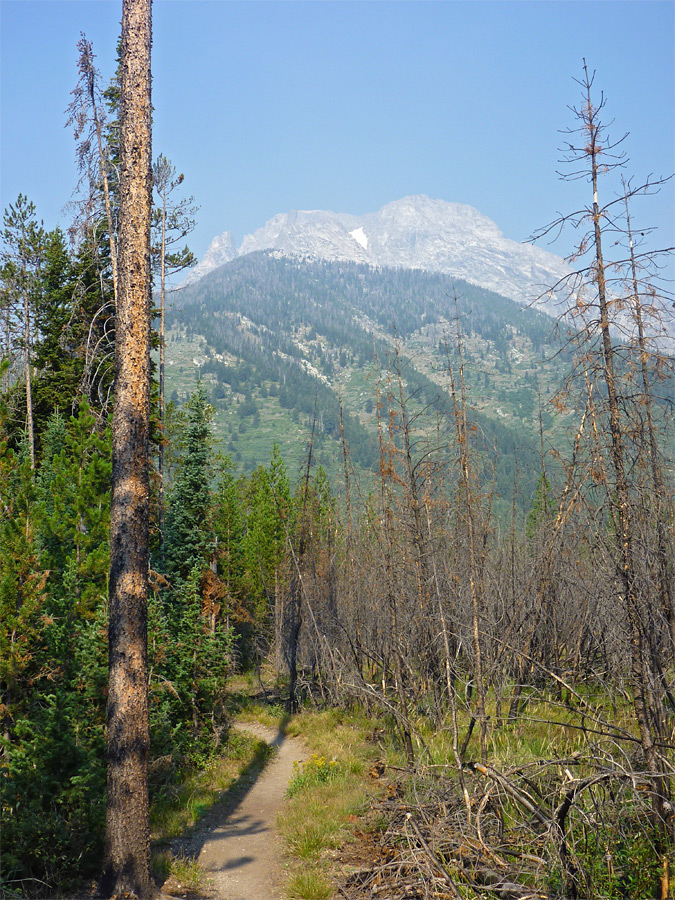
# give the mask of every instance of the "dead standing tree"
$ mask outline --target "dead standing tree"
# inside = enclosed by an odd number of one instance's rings
[[[95,199],[102,189],[103,194],[105,218],[108,234],[114,296],[116,300],[118,288],[118,237],[113,216],[113,209],[110,186],[112,167],[108,146],[105,139],[106,117],[99,85],[99,74],[94,65],[95,56],[91,42],[82,34],[77,46],[79,52],[78,69],[81,77],[72,93],[73,99],[67,110],[68,116],[67,125],[73,125],[77,147],[77,161],[81,176],[80,185],[84,185],[86,193],[74,228],[79,227],[91,236],[95,231],[98,212],[95,208]]]
[[[473,655],[473,683],[476,693],[476,709],[480,732],[480,755],[483,762],[487,760],[487,742],[486,687],[483,668],[483,572],[487,542],[489,517],[481,521],[481,506],[476,488],[477,478],[472,468],[470,441],[470,428],[467,416],[467,407],[462,336],[457,299],[455,295],[460,392],[458,398],[454,374],[448,361],[453,412],[459,460],[458,500],[458,526],[460,521],[466,533],[469,565],[469,583],[471,606],[471,639]],[[459,756],[464,756],[476,719],[473,715]]]
[[[657,369],[665,360],[653,352],[647,327],[651,323],[658,336],[663,328],[657,290],[651,279],[644,284],[640,267],[649,267],[653,260],[638,258],[631,221],[629,198],[631,194],[631,185],[622,180],[625,206],[625,235],[627,240],[629,257],[628,276],[628,290],[633,331],[632,341],[635,347],[642,395],[640,401],[644,411],[645,442],[644,448],[647,459],[656,512],[658,588],[662,612],[667,623],[671,644],[671,651],[675,654],[675,586],[674,582],[672,536],[665,523],[673,517],[672,502],[668,494],[664,477],[656,425],[652,381],[661,374]],[[670,359],[671,377],[673,363]],[[642,298],[646,294],[647,304]]]
[[[397,588],[396,558],[397,546],[395,536],[394,503],[395,485],[401,481],[396,472],[394,435],[396,431],[391,372],[388,373],[386,393],[383,397],[379,364],[376,356],[377,374],[376,388],[378,441],[379,449],[380,508],[381,528],[377,530],[381,540],[381,545],[386,604],[389,614],[389,627],[390,651],[393,658],[395,690],[398,700],[398,723],[404,743],[408,766],[414,768],[415,756],[412,738],[412,726],[409,712],[408,673],[404,658],[404,630],[401,624],[402,611],[400,600],[400,592]],[[387,674],[383,658],[382,683],[383,700],[386,694],[385,686]]]
[[[79,276],[75,297],[86,307],[91,303],[87,296],[97,282],[98,307],[89,313],[89,328],[84,349],[85,361],[81,390],[90,397],[94,406],[109,411],[113,379],[115,314],[118,290],[119,240],[119,70],[111,88],[103,92],[100,85],[100,74],[94,65],[95,55],[91,43],[83,33],[77,45],[79,78],[67,110],[67,126],[72,126],[76,144],[76,159],[80,177],[77,187],[80,197],[71,204],[76,213],[69,234],[81,260],[88,263]],[[106,111],[106,98],[112,114]]]
[[[107,800],[105,858],[102,886],[106,896],[152,897],[155,889],[150,874],[149,815],[147,775],[149,744],[148,709],[147,629],[149,494],[148,458],[150,397],[150,238],[152,174],[151,139],[151,0],[123,0],[121,72],[120,216],[119,276],[115,358],[115,386],[112,436],[113,458],[111,513],[111,561],[109,591],[109,685],[107,719]]]
[[[582,105],[572,109],[578,124],[567,132],[564,161],[571,170],[561,175],[567,179],[585,179],[592,187],[592,204],[578,212],[559,218],[538,235],[546,234],[569,223],[579,226],[587,225],[587,232],[581,241],[576,259],[589,255],[589,265],[577,270],[567,282],[574,304],[569,312],[582,325],[580,334],[585,343],[581,364],[586,377],[590,372],[602,384],[608,428],[608,462],[601,480],[606,489],[614,536],[614,576],[626,616],[634,710],[646,769],[650,779],[655,828],[664,835],[670,815],[668,768],[660,745],[665,737],[659,697],[655,696],[654,686],[658,681],[648,649],[650,644],[645,613],[651,599],[642,595],[647,581],[641,578],[638,542],[637,508],[629,473],[633,454],[630,441],[634,423],[627,421],[629,407],[622,386],[621,358],[614,333],[622,324],[622,300],[614,295],[610,283],[619,265],[606,263],[604,243],[608,232],[615,235],[622,230],[616,223],[615,205],[625,202],[623,196],[601,206],[599,200],[599,177],[625,165],[626,158],[620,147],[626,135],[612,143],[602,120],[605,97],[595,106],[592,95],[594,76],[590,74],[584,60],[583,76],[578,82],[582,90]],[[632,191],[632,196],[645,189],[643,185]],[[663,880],[668,878],[665,862]]]

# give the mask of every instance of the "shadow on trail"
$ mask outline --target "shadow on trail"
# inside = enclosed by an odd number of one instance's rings
[[[204,814],[195,825],[180,837],[171,841],[172,850],[191,860],[197,861],[206,843],[214,844],[269,831],[269,825],[249,815],[237,815],[237,811],[268,766],[274,759],[287,738],[286,728],[291,716],[285,714],[278,727],[277,733],[270,742],[260,737],[261,725],[244,723],[235,725],[232,730],[245,732],[257,738],[258,744],[254,758],[232,784]],[[227,861],[222,867],[222,871],[232,870],[256,862],[256,857],[245,855]],[[277,752],[272,756],[267,748],[272,748]]]

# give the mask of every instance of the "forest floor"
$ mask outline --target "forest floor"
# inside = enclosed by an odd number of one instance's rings
[[[283,850],[277,824],[294,768],[294,763],[304,761],[308,755],[304,744],[297,738],[287,736],[283,728],[275,728],[253,722],[235,722],[233,727],[250,733],[276,750],[275,754],[259,774],[252,774],[241,793],[227,807],[215,807],[186,838],[174,843],[173,851],[194,860],[206,874],[198,893],[186,889],[178,878],[173,877],[163,887],[163,894],[187,897],[204,897],[210,900],[277,900],[282,896],[283,868]]]
[[[232,730],[225,755],[193,781],[187,781],[173,801],[184,818],[165,817],[156,829],[155,862],[167,864],[156,876],[163,885],[160,900],[338,900],[420,900],[431,897],[453,900],[487,891],[510,900],[571,896],[561,882],[560,851],[550,838],[562,796],[568,795],[571,783],[579,795],[566,833],[584,879],[593,879],[591,888],[579,897],[675,897],[668,888],[668,871],[675,871],[672,850],[661,858],[654,852],[649,795],[607,756],[601,757],[579,729],[565,728],[566,719],[552,724],[534,699],[529,700],[526,717],[502,725],[493,735],[490,766],[469,762],[464,769],[464,787],[452,770],[450,729],[420,720],[418,766],[410,772],[401,743],[387,722],[355,707],[348,710],[306,708],[293,717],[286,714],[279,693],[265,687],[259,694],[242,679],[232,685]],[[572,719],[576,711],[569,705],[557,714]],[[611,790],[596,789],[611,778]],[[614,711],[612,721],[625,721]]]

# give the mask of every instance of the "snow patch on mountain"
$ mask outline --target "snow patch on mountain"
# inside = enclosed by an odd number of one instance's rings
[[[368,239],[362,227],[360,227],[350,232],[350,234],[366,251],[368,248]]]

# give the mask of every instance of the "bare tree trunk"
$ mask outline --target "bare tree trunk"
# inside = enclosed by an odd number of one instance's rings
[[[413,458],[412,432],[404,391],[399,350],[398,345],[395,350],[395,361],[401,424],[402,448],[405,476],[403,480],[406,493],[406,506],[412,515],[411,521],[413,560],[415,569],[420,637],[423,642],[424,649],[420,656],[421,671],[428,686],[432,687],[438,723],[442,721],[444,713],[440,683],[442,679],[441,666],[436,646],[436,626],[431,613],[430,585],[432,580],[429,563],[430,552],[426,541],[422,518],[422,508],[426,499],[424,495],[425,483],[418,473],[417,466]],[[429,547],[432,533],[429,525]]]
[[[89,195],[85,202],[88,208],[92,204],[95,193],[102,185],[109,244],[113,286],[113,296],[116,304],[118,288],[118,248],[116,231],[113,219],[110,186],[111,164],[108,149],[104,144],[105,113],[101,103],[100,90],[98,86],[99,75],[94,64],[94,56],[92,44],[83,34],[78,43],[80,80],[73,93],[74,99],[68,109],[69,115],[68,124],[74,124],[76,139],[82,139],[77,151],[80,167],[85,170],[89,180]],[[92,138],[96,139],[96,173],[92,167],[93,161]],[[87,103],[91,108],[91,131],[86,129],[88,117],[86,110]]]
[[[466,521],[469,556],[469,574],[472,617],[472,644],[474,659],[474,679],[476,691],[476,702],[480,732],[480,752],[483,763],[487,760],[487,721],[485,701],[486,691],[483,672],[481,631],[482,603],[482,577],[479,571],[477,547],[476,520],[478,513],[478,505],[472,491],[472,477],[469,458],[469,433],[466,412],[466,397],[463,364],[463,352],[458,310],[457,320],[459,367],[461,398],[458,403],[452,370],[450,369],[452,399],[459,453],[460,476]]]
[[[89,97],[92,108],[92,113],[97,143],[99,166],[99,172],[103,188],[106,219],[108,227],[113,287],[113,296],[116,305],[118,292],[118,248],[112,213],[109,183],[109,165],[106,150],[103,145],[103,125],[100,119],[95,90],[95,72],[92,59],[87,73]],[[89,48],[91,53],[91,44]]]
[[[668,626],[671,643],[671,651],[675,654],[675,599],[672,582],[673,574],[671,570],[669,538],[665,522],[667,510],[664,506],[667,498],[667,494],[659,463],[658,445],[653,417],[653,406],[647,362],[648,354],[637,273],[637,269],[628,201],[628,191],[625,184],[626,229],[629,241],[632,287],[633,314],[637,328],[639,354],[645,412],[647,423],[647,447],[655,501],[657,505],[656,525],[658,546],[659,588],[662,609]]]
[[[652,779],[655,817],[658,825],[665,821],[666,780],[662,772],[652,731],[651,710],[653,705],[646,653],[644,628],[641,620],[640,599],[637,593],[637,574],[634,527],[629,487],[626,475],[624,439],[621,423],[621,408],[615,371],[614,349],[610,332],[609,303],[607,295],[606,275],[602,244],[601,212],[598,201],[598,176],[601,165],[599,158],[604,151],[598,140],[600,128],[597,109],[591,103],[591,80],[584,62],[586,102],[583,121],[588,142],[584,151],[588,157],[593,194],[592,219],[593,226],[594,274],[598,294],[599,316],[602,350],[602,375],[607,393],[610,429],[610,450],[614,478],[613,493],[609,498],[614,510],[618,527],[619,557],[617,561],[617,577],[627,609],[634,698],[633,703],[647,769]]]
[[[8,362],[11,360],[11,306],[8,298],[7,298],[4,309],[5,317],[5,351],[4,355]],[[8,393],[10,385],[10,367],[8,364],[4,377],[4,391]]]
[[[151,132],[151,0],[123,0],[122,31],[120,230],[119,284],[115,356],[116,372],[113,429],[113,466],[111,512],[111,558],[109,600],[109,687],[107,721],[107,760],[108,770],[105,859],[102,886],[106,896],[119,895],[144,898],[156,892],[150,876],[149,818],[147,776],[149,746],[147,673],[147,624],[149,501],[148,456],[150,392],[150,296]]]
[[[393,449],[391,440],[392,396],[390,383],[388,388],[389,430],[390,439],[386,443],[383,430],[382,411],[383,405],[378,367],[376,386],[378,439],[380,462],[381,511],[384,537],[383,558],[386,582],[385,592],[390,615],[390,635],[392,654],[394,659],[395,687],[399,703],[399,725],[405,746],[407,762],[410,768],[414,768],[415,758],[405,685],[405,676],[402,658],[401,637],[399,632],[398,607],[393,581],[393,545],[392,522],[393,516],[391,490],[391,479],[394,474]],[[383,696],[386,692],[386,667],[383,663]]]
[[[30,316],[29,295],[27,286],[24,286],[24,332],[25,350],[26,410],[27,436],[29,447],[30,463],[31,469],[35,470],[35,450],[34,427],[32,394],[31,375],[31,347]]]

